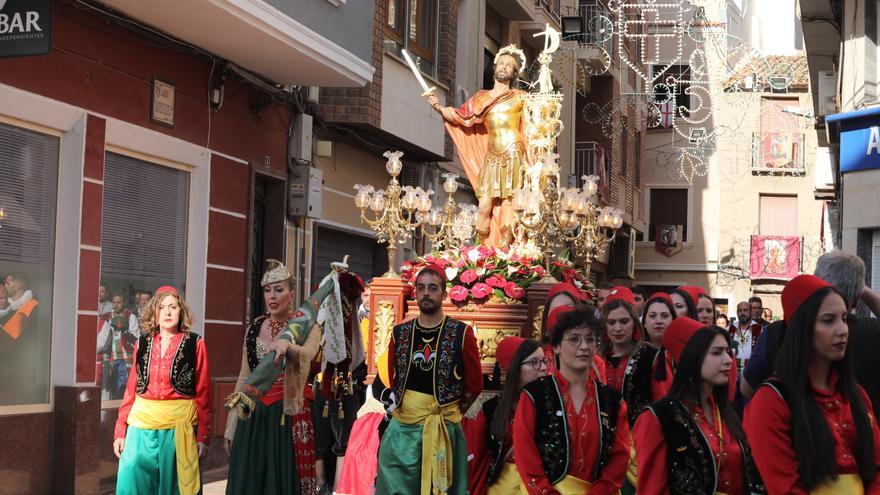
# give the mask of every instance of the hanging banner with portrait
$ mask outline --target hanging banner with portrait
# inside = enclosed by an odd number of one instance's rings
[[[750,279],[763,279],[790,280],[798,275],[801,257],[801,237],[795,236],[766,236],[756,235],[751,237]]]
[[[670,257],[682,250],[683,238],[683,225],[664,224],[656,225],[655,240],[655,249],[662,254]]]

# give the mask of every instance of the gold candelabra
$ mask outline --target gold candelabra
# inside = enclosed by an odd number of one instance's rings
[[[615,208],[599,206],[596,198],[598,176],[583,176],[583,188],[566,188],[560,186],[558,154],[554,153],[557,138],[563,128],[560,120],[562,94],[553,90],[549,66],[552,60],[551,54],[546,51],[538,58],[541,65],[539,75],[540,91],[524,95],[524,114],[526,122],[526,131],[532,156],[539,157],[538,161],[528,169],[524,187],[514,192],[513,207],[517,224],[527,232],[530,240],[543,251],[548,261],[553,247],[563,244],[572,246],[574,255],[584,263],[588,273],[590,264],[615,236],[617,230],[623,223],[622,212]]]
[[[402,168],[400,157],[404,154],[399,151],[389,152],[383,154],[387,158],[386,171],[392,176],[385,190],[375,190],[373,186],[357,184],[353,187],[357,190],[354,200],[356,205],[360,210],[361,221],[370,226],[377,236],[378,242],[386,242],[388,246],[389,270],[382,276],[389,279],[398,276],[395,269],[397,244],[402,244],[410,238],[414,230],[423,224],[432,206],[431,196],[434,190],[423,191],[421,187],[401,186],[396,179]],[[367,217],[367,208],[373,212],[373,219]]]
[[[424,235],[431,241],[433,250],[438,251],[463,244],[473,238],[476,221],[476,213],[477,209],[475,205],[461,203],[457,205],[452,197],[458,188],[458,175],[453,173],[447,173],[443,175],[443,188],[447,195],[447,200],[442,210],[438,208],[432,208],[422,223],[421,228]],[[423,215],[418,213],[417,218]]]

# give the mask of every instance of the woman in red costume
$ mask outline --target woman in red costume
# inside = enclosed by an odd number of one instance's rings
[[[197,334],[191,332],[192,318],[188,306],[175,288],[165,286],[158,289],[145,310],[142,325],[142,333],[134,350],[135,360],[118,413],[113,446],[115,454],[120,458],[117,480],[117,493],[130,495],[159,493],[193,495],[202,491],[198,460],[206,453],[211,433],[210,373],[204,340]]]
[[[739,418],[728,400],[729,375],[732,371],[732,353],[726,332],[714,326],[706,326],[685,316],[671,322],[663,337],[663,345],[679,365],[670,392],[660,400],[653,403],[638,418],[633,432],[637,456],[639,495],[685,495],[698,494],[755,495],[765,493],[762,482],[754,465]]]
[[[542,318],[542,343],[547,357],[550,361],[550,373],[554,372],[556,368],[556,359],[553,347],[550,343],[552,325],[547,324],[550,317],[550,315],[556,308],[564,306],[573,307],[577,304],[582,303],[587,303],[589,300],[585,293],[566,281],[557,284],[551,289],[546,298]],[[594,357],[593,371],[601,382],[605,383],[605,362],[597,353]]]
[[[549,361],[536,341],[515,337],[506,337],[498,345],[496,351],[497,364],[505,375],[502,393],[486,401],[473,420],[465,419],[462,424],[468,444],[468,456],[469,494],[474,495],[519,495],[521,488],[520,478],[514,463],[513,440],[512,430],[514,417],[521,391],[524,386],[547,374]]]
[[[813,275],[800,275],[786,284],[781,297],[786,327],[786,335],[776,361],[776,375],[759,388],[746,409],[744,427],[753,442],[755,460],[770,495],[833,494],[880,494],[880,478],[876,474],[880,461],[880,434],[868,395],[854,380],[847,343],[849,307],[842,294],[832,285]]]
[[[536,380],[525,386],[518,403],[513,429],[513,442],[515,462],[526,491],[529,495],[594,495],[615,494],[620,490],[629,456],[629,431],[626,405],[617,393],[596,380],[590,372],[602,324],[591,306],[584,306],[562,315],[552,330],[552,344],[559,358],[559,367],[554,374]]]

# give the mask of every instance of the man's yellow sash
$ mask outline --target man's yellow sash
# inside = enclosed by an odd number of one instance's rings
[[[452,484],[453,474],[453,447],[445,422],[459,424],[463,418],[456,402],[441,406],[433,395],[407,390],[401,405],[393,411],[393,417],[403,424],[410,425],[423,424],[421,480],[421,494],[425,495],[447,493]]]
[[[199,462],[193,426],[196,422],[196,407],[194,399],[152,400],[137,395],[128,416],[128,425],[147,430],[157,430],[174,429],[177,470],[179,491],[181,495],[196,495],[200,489],[200,481]]]

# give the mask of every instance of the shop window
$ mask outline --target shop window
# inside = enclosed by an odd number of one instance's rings
[[[0,193],[0,300],[0,406],[44,404],[49,402],[50,380],[50,359],[57,181],[60,138],[0,123]]]
[[[108,152],[105,159],[104,192],[102,216],[101,280],[108,290],[112,310],[100,316],[97,344],[97,378],[101,387],[103,400],[121,400],[126,379],[131,368],[133,346],[140,334],[140,311],[158,286],[170,285],[185,291],[189,174],[183,170],[155,164],[120,154]]]

